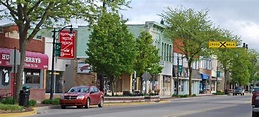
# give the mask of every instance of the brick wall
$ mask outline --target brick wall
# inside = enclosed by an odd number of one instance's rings
[[[4,29],[3,33],[0,33],[0,48],[8,48],[13,49],[15,46],[18,50],[19,48],[19,41],[18,37],[19,37],[17,30],[17,26],[12,26],[9,28],[4,28]],[[45,39],[43,38],[41,39],[32,39],[29,44],[28,42],[27,51],[29,51],[43,53],[44,53],[45,41]]]
[[[30,99],[31,99],[35,100],[40,101],[45,99],[45,89],[31,89],[30,92]]]
[[[96,85],[97,77],[96,73],[77,73],[77,64],[78,66],[77,62],[79,61],[75,60],[74,63],[75,61],[74,67],[74,71],[75,75],[74,84],[73,82],[74,86],[87,85]]]

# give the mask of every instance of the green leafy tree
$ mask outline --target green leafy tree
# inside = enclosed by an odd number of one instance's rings
[[[177,8],[176,9],[168,8],[165,12],[160,15],[164,20],[168,28],[165,31],[165,36],[174,40],[172,41],[174,42],[178,40],[182,43],[174,43],[174,44],[185,56],[186,60],[187,59],[189,71],[189,94],[191,97],[192,93],[192,63],[197,60],[198,57],[207,53],[208,44],[209,40],[210,40],[215,37],[215,34],[211,32],[217,32],[216,28],[212,27],[212,23],[208,18],[208,11],[194,11],[193,9],[189,9]]]
[[[257,74],[259,71],[259,67],[257,59],[258,55],[258,52],[257,51],[253,49],[249,49],[248,51],[247,49],[247,58],[249,61],[248,67],[250,75],[249,82],[249,83],[253,84],[259,79],[257,79],[259,74]]]
[[[235,49],[225,48],[217,48],[215,49],[210,49],[211,52],[213,52],[213,54],[217,56],[217,60],[221,63],[221,69],[223,69],[224,73],[224,92],[227,93],[226,91],[228,90],[227,85],[228,81],[230,81],[230,79],[227,73],[230,72],[233,64],[231,63],[233,62],[236,51]],[[220,38],[215,39],[212,41],[233,41],[237,43],[237,45],[240,45],[241,43],[240,37],[231,33],[231,32],[227,30],[221,29],[219,32]]]
[[[159,61],[160,63],[160,58],[158,54],[158,50],[154,44],[153,46],[153,42],[152,35],[147,31],[142,31],[136,40],[136,50],[137,54],[135,63],[134,67],[134,71],[135,69],[138,77],[139,75],[139,77],[146,71],[148,71],[152,76],[162,72],[163,67],[160,66]]]
[[[112,95],[114,95],[114,85],[113,85],[121,75],[125,73],[129,74],[133,72],[133,66],[135,59],[136,52],[135,51],[135,43],[133,35],[130,33],[125,23],[126,21],[120,18],[118,14],[116,13],[110,13],[104,12],[99,18],[97,24],[93,26],[93,28],[92,32],[89,37],[89,43],[87,43],[88,48],[86,52],[86,53],[89,57],[87,60],[88,64],[89,63],[93,66],[93,70],[98,73],[105,74],[110,80],[112,84]]]
[[[235,49],[235,52],[233,58],[231,62],[232,63],[231,68],[231,79],[232,77],[231,81],[232,83],[239,86],[246,85],[250,82],[249,81],[250,76],[249,69],[248,70],[250,62],[246,52],[245,48],[237,48],[239,49]]]
[[[83,0],[1,0],[0,5],[6,7],[0,11],[2,13],[1,18],[7,18],[15,22],[18,27],[19,31],[19,48],[21,55],[20,61],[22,61],[18,67],[17,74],[16,94],[15,95],[17,101],[18,99],[18,93],[21,88],[22,84],[22,72],[24,68],[24,62],[26,49],[27,45],[35,36],[42,26],[48,27],[53,25],[53,23],[58,22],[62,24],[69,22],[71,18],[78,18],[83,19],[87,21],[91,24],[93,23],[100,13],[102,11],[103,7],[99,5],[97,1],[93,0],[81,1]],[[108,2],[107,6],[112,10],[116,11],[123,6],[127,6],[129,3],[124,0],[113,0],[112,3]],[[108,0],[100,0],[99,2],[105,1],[110,1]],[[31,29],[31,33],[27,32]],[[51,99],[54,98],[50,96]]]

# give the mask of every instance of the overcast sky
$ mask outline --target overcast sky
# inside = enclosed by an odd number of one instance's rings
[[[161,18],[156,14],[161,14],[165,10],[167,10],[166,7],[176,8],[177,7],[182,6],[186,8],[191,8],[197,11],[200,11],[206,9],[209,11],[209,16],[213,23],[220,26],[220,27],[228,30],[233,32],[233,34],[240,36],[244,43],[247,43],[249,47],[255,49],[259,52],[259,46],[256,44],[259,44],[259,0],[132,0],[130,6],[133,8],[122,12],[125,18],[130,18],[128,23],[133,24],[137,23],[138,24],[142,24],[146,21],[155,21],[160,22]]]
[[[259,52],[259,46],[256,44],[259,44],[259,0],[132,0],[130,5],[132,8],[122,12],[125,18],[129,19],[128,24],[142,24],[146,21],[155,21],[160,22],[161,18],[157,15],[163,13],[164,10],[167,10],[166,7],[176,8],[177,7],[182,6],[186,8],[191,8],[197,11],[200,11],[205,9],[209,10],[209,16],[213,23],[220,26],[220,27],[231,31],[236,35],[241,36],[241,40],[248,44],[249,48],[255,49]],[[0,22],[0,24],[7,22],[6,20]],[[78,20],[77,21],[78,24],[83,23]]]

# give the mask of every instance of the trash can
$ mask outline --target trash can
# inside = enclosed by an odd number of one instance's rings
[[[19,98],[19,105],[22,106],[28,107],[29,106],[29,102],[30,88],[29,86],[24,86],[23,86],[21,91],[20,89]]]

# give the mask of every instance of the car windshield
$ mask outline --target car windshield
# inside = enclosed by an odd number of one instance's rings
[[[89,91],[89,87],[73,87],[67,92],[75,92],[88,93]]]

